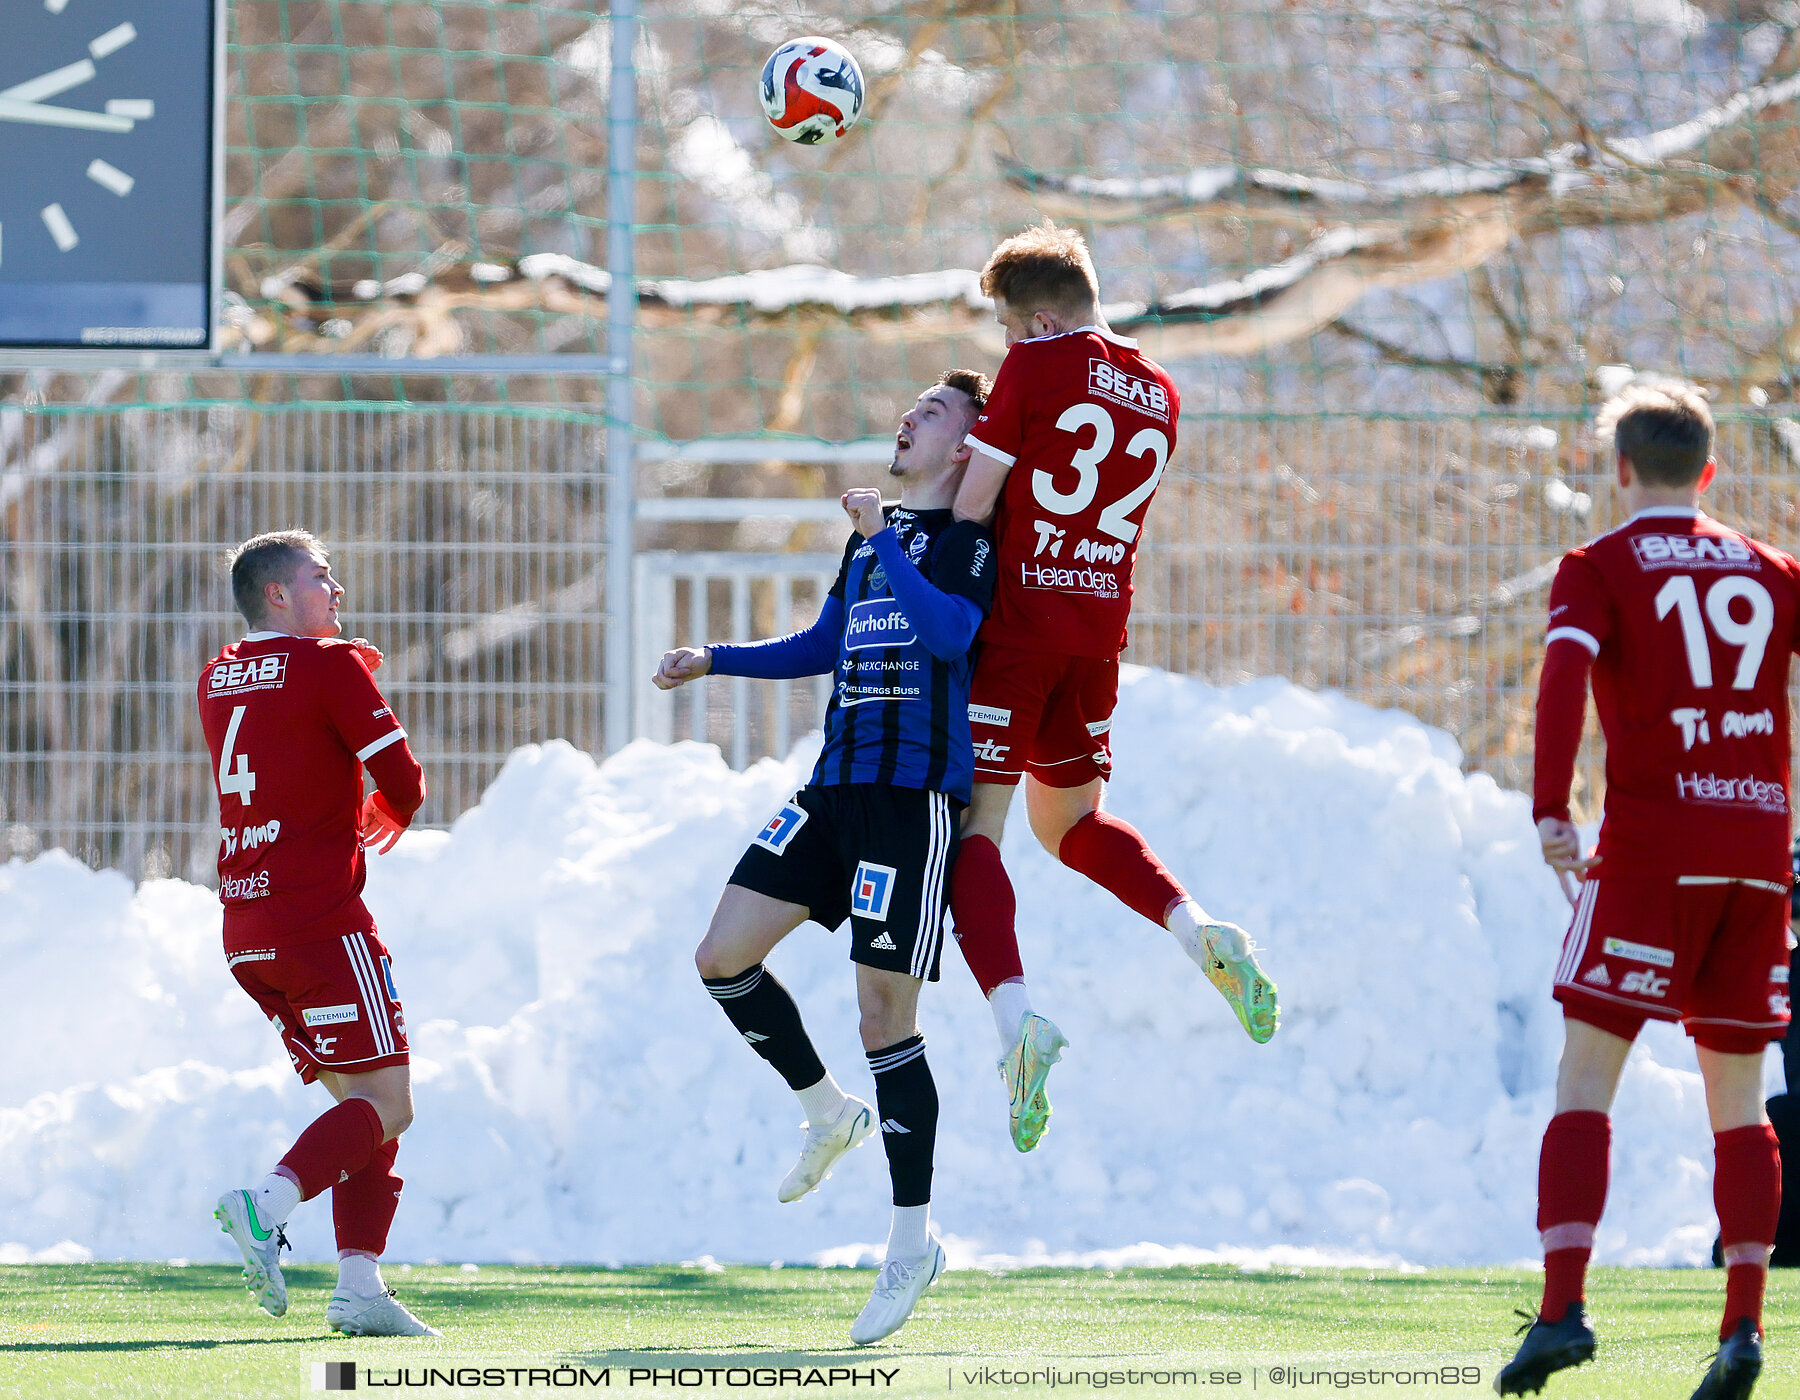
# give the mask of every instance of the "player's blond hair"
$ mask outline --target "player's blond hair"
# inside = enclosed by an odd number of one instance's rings
[[[1005,301],[1012,310],[1027,316],[1046,310],[1072,319],[1088,312],[1099,302],[1098,280],[1088,247],[1080,233],[1048,221],[1028,228],[1000,243],[981,272],[981,291],[989,297]]]
[[[321,542],[307,530],[296,528],[259,534],[236,547],[228,557],[234,604],[253,629],[265,619],[267,583],[288,583],[297,568],[310,559],[315,552],[322,555],[326,552]]]
[[[1715,427],[1711,411],[1702,392],[1686,382],[1669,380],[1633,383],[1602,405],[1596,424],[1596,437],[1604,444],[1613,444],[1620,456],[1630,461],[1636,473],[1647,485],[1681,487],[1697,482],[1712,455]]]

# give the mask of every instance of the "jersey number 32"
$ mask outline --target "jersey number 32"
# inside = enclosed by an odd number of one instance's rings
[[[1053,514],[1072,517],[1089,508],[1098,493],[1101,463],[1111,454],[1118,433],[1110,412],[1093,403],[1079,403],[1062,412],[1055,427],[1073,434],[1090,427],[1095,435],[1090,443],[1075,452],[1070,463],[1079,475],[1072,491],[1057,490],[1054,472],[1039,469],[1033,472],[1033,494],[1040,507]],[[1140,528],[1127,517],[1154,494],[1167,463],[1170,442],[1162,431],[1146,427],[1133,436],[1124,449],[1128,456],[1154,459],[1154,471],[1139,487],[1103,508],[1098,519],[1099,529],[1128,544],[1135,541]]]

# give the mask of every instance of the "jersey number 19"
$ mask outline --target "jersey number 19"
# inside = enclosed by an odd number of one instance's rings
[[[1753,689],[1774,624],[1775,608],[1766,586],[1743,575],[1726,575],[1708,589],[1704,604],[1704,616],[1694,576],[1681,573],[1670,578],[1654,598],[1659,621],[1666,618],[1672,610],[1677,613],[1693,685],[1697,689],[1710,689],[1714,682],[1707,632],[1707,623],[1722,642],[1741,649],[1732,684],[1733,690]],[[1752,615],[1742,623],[1731,617],[1731,603],[1740,598],[1748,601]]]

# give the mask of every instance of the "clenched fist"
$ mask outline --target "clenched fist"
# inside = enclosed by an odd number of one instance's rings
[[[886,526],[879,489],[866,487],[852,489],[842,494],[841,503],[857,532],[866,539],[871,538]]]
[[[665,653],[651,681],[659,690],[671,690],[710,673],[712,655],[710,647],[695,648],[676,648]]]

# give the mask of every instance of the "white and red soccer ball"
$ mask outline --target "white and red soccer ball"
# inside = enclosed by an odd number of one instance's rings
[[[777,49],[764,66],[760,88],[761,103],[771,125],[784,139],[806,145],[827,143],[843,137],[861,116],[865,95],[863,75],[854,57],[838,43],[824,37],[803,37],[789,41]]]

